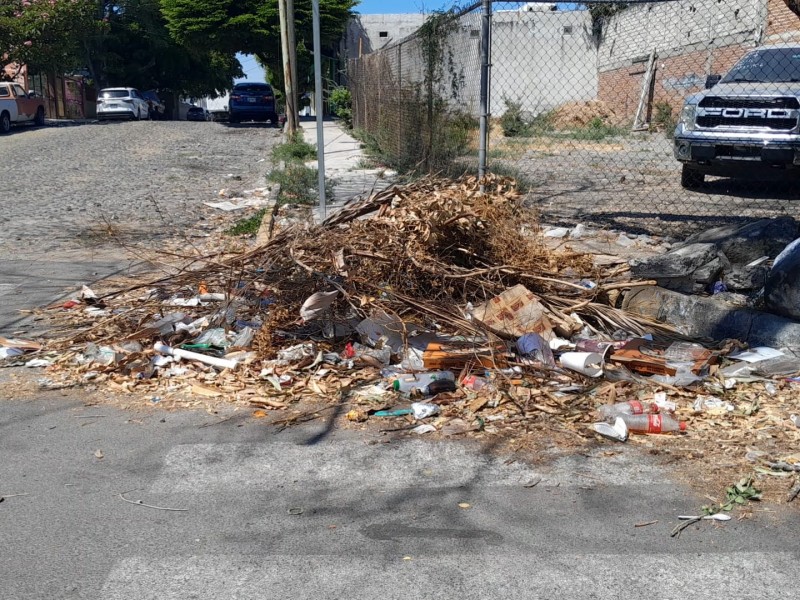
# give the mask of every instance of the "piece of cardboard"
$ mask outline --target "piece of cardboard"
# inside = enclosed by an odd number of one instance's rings
[[[472,344],[458,343],[429,343],[423,354],[423,360],[424,368],[430,370],[448,369],[453,370],[460,370],[468,365],[492,369],[497,368],[503,368],[507,366],[507,350],[504,345],[498,344],[493,346],[487,345],[480,346]]]
[[[643,339],[636,338],[629,341],[619,349],[614,349],[608,358],[611,362],[624,366],[629,369],[640,373],[673,376],[677,374],[677,369],[669,364],[664,355],[664,348]],[[717,364],[719,356],[708,349],[698,353],[697,359],[692,363],[691,372],[697,375],[706,370],[710,365]]]
[[[527,333],[537,333],[548,341],[554,337],[552,322],[548,319],[546,309],[541,303],[536,295],[520,284],[509,289],[473,310],[473,317],[496,331],[519,337]]]

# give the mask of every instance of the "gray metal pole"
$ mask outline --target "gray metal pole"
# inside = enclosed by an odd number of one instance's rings
[[[482,15],[481,42],[480,101],[480,117],[479,162],[478,173],[480,180],[486,175],[489,122],[490,48],[491,13],[492,14],[491,0],[483,0]]]
[[[315,81],[315,95],[317,134],[318,179],[320,210],[321,220],[326,219],[325,174],[324,147],[323,118],[323,100],[321,58],[320,19],[319,0],[312,0],[313,14],[313,37]]]

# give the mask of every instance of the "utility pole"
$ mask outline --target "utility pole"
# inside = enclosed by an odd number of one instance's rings
[[[491,30],[492,8],[490,0],[482,0],[481,35],[480,108],[479,161],[478,175],[481,180],[486,176],[490,109],[491,59]],[[481,192],[484,186],[481,182]]]
[[[317,129],[318,180],[320,211],[320,217],[323,222],[326,217],[325,172],[324,147],[323,118],[323,98],[321,57],[322,53],[321,46],[320,19],[319,0],[312,0],[314,64],[315,76],[315,106]]]
[[[293,0],[278,0],[281,37],[283,71],[284,77],[285,108],[287,118],[286,127],[287,132],[291,137],[296,133],[298,126],[298,117],[296,87],[296,49],[294,29],[294,17]]]

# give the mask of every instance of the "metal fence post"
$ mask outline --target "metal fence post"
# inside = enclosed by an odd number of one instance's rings
[[[491,0],[483,0],[482,4],[481,51],[480,94],[480,101],[479,164],[478,175],[481,180],[486,176],[489,122],[489,110],[490,46],[491,12],[492,14]]]
[[[318,187],[320,215],[320,221],[326,220],[326,208],[324,138],[324,129],[323,121],[324,115],[322,81],[321,54],[320,11],[319,0],[312,0],[313,38],[315,85],[315,101],[317,133],[318,179]]]

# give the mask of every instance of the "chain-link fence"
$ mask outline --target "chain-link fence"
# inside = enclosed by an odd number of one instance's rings
[[[393,164],[403,169],[477,171],[484,154],[488,171],[512,174],[527,184],[529,202],[552,217],[589,220],[657,232],[675,222],[681,229],[726,220],[796,213],[800,190],[794,169],[800,165],[800,18],[781,0],[652,0],[633,2],[555,3],[489,2],[429,18],[412,36],[350,61],[348,73],[354,104],[354,124]],[[480,116],[487,113],[485,139],[480,134]],[[485,107],[481,102],[482,65],[485,76]]]
[[[449,166],[457,159],[468,160],[477,171],[477,154],[469,155],[469,150],[474,144],[479,126],[477,96],[480,86],[481,60],[479,40],[481,16],[478,6],[457,14],[435,15],[426,20],[420,29],[402,41],[348,62],[348,76],[353,102],[353,126],[362,131],[369,143],[374,144],[393,166],[403,170],[435,171]]]

